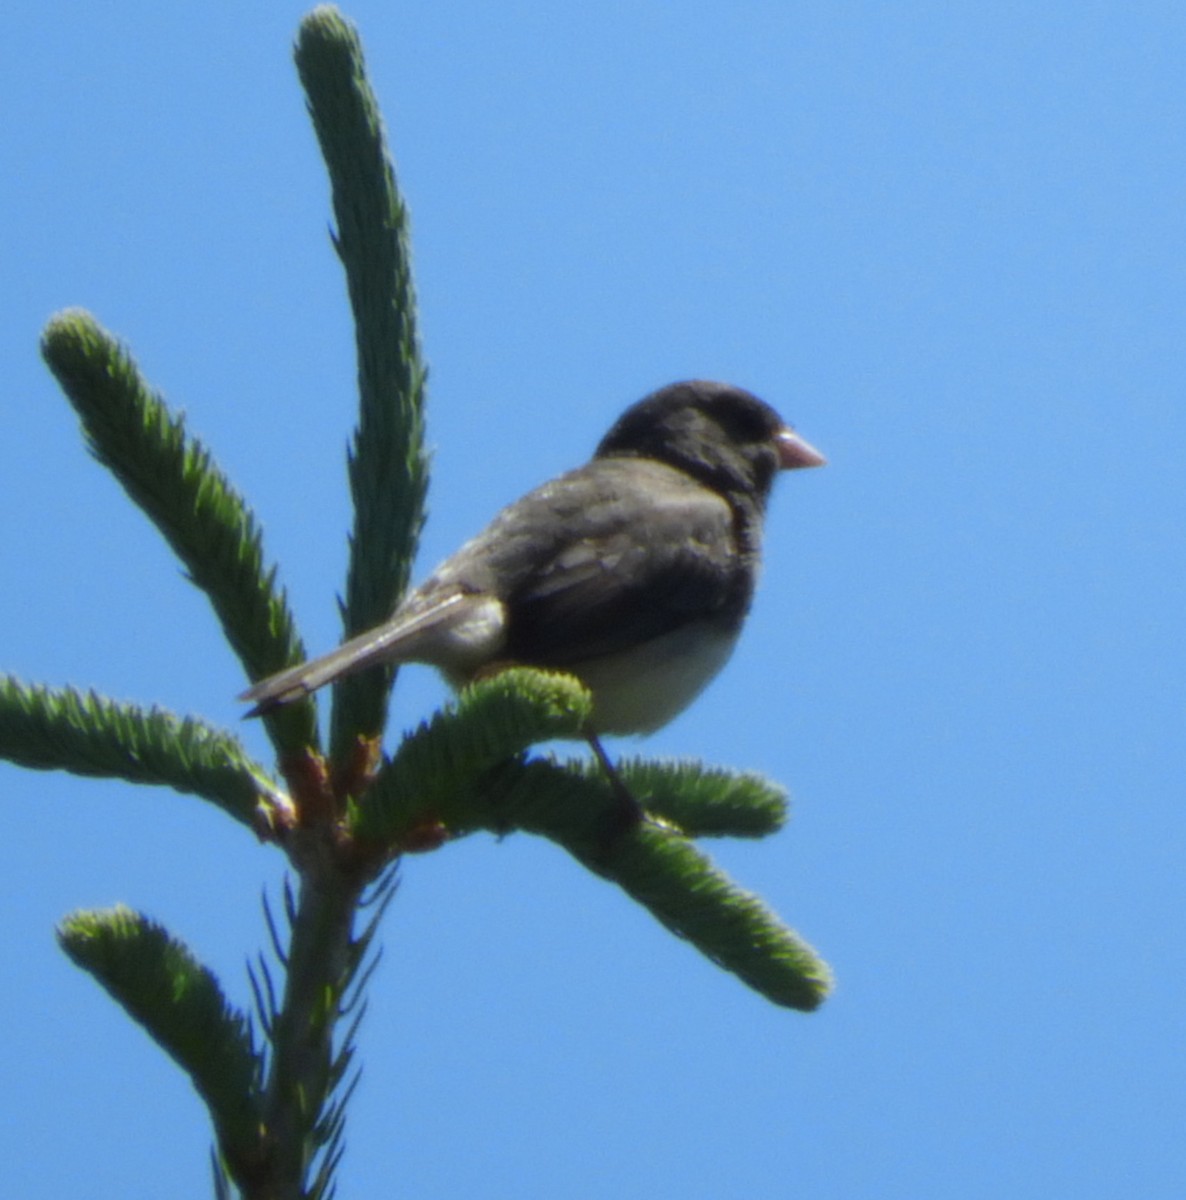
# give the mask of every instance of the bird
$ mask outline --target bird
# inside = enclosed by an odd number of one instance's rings
[[[265,714],[346,675],[380,664],[422,663],[434,666],[456,690],[503,667],[524,666],[572,674],[591,692],[593,709],[583,733],[608,771],[599,736],[653,733],[683,711],[718,673],[734,649],[753,598],[760,566],[763,519],[774,480],[781,470],[822,466],[827,460],[761,399],[740,387],[706,380],[690,380],[661,387],[626,409],[602,439],[589,462],[546,482],[507,507],[401,600],[387,620],[328,653],[257,682],[239,697],[253,706],[246,716]]]

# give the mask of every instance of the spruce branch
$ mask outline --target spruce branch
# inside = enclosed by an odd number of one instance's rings
[[[57,314],[48,324],[42,338],[42,355],[80,417],[91,453],[112,472],[127,494],[155,524],[179,558],[190,580],[207,594],[227,638],[252,680],[304,659],[305,653],[283,591],[276,587],[275,568],[265,568],[260,531],[244,501],[213,462],[208,450],[186,431],[183,417],[173,414],[142,378],[129,352],[85,312],[76,309]],[[281,753],[318,743],[312,704],[296,704],[267,718],[269,732]]]
[[[693,759],[659,760],[631,758],[617,760],[616,771],[628,790],[648,812],[676,826],[689,837],[764,837],[781,829],[786,821],[788,804],[786,788],[756,773],[711,766]],[[600,765],[590,759],[575,759],[564,762],[565,769],[598,779],[602,776]]]
[[[284,996],[269,1022],[270,1055],[263,1105],[263,1121],[272,1150],[266,1195],[303,1200],[326,1194],[342,1150],[344,1098],[341,1085],[354,1052],[349,1042],[357,1025],[352,1023],[345,1046],[335,1045],[336,1026],[370,940],[356,941],[351,933],[365,885],[345,878],[325,859],[302,875],[286,955]]]
[[[235,737],[192,717],[180,718],[159,708],[145,709],[70,688],[56,689],[26,684],[0,674],[0,756],[19,765],[38,770],[63,770],[82,776],[117,778],[140,784],[167,785],[178,792],[199,795],[256,831],[269,825],[272,812],[288,805],[281,791]]]
[[[488,813],[484,775],[497,765],[515,758],[535,742],[578,735],[591,709],[591,698],[573,677],[526,669],[511,669],[474,684],[405,739],[351,812],[350,825],[353,835],[363,843],[396,846],[405,835],[436,822],[453,835],[484,826]]]
[[[832,988],[831,972],[815,952],[798,934],[781,922],[756,895],[737,886],[688,840],[657,826],[643,825],[620,847],[611,864],[615,881],[673,932],[686,939],[704,955],[774,1003],[808,1012],[820,1006]]]
[[[628,761],[620,767],[622,780],[653,818],[622,831],[618,796],[596,763],[523,758],[523,751],[536,742],[578,734],[589,713],[590,698],[572,678],[522,669],[504,672],[466,689],[456,703],[410,734],[351,812],[351,831],[362,841],[392,845],[436,822],[449,837],[484,828],[503,834],[516,828],[550,837],[592,870],[616,882],[669,928],[773,1002],[806,1011],[818,1007],[832,986],[828,969],[813,951],[754,896],[735,885],[689,842],[686,834],[760,836],[777,828],[785,817],[785,792],[758,775],[707,768],[695,763]]]
[[[669,929],[690,942],[706,956],[776,1004],[809,1012],[819,1006],[831,991],[832,978],[826,965],[796,933],[782,923],[756,896],[738,887],[679,832],[647,819],[626,830],[615,824],[616,798],[608,782],[584,770],[536,758],[524,764],[510,764],[489,778],[488,827],[501,834],[515,828],[542,835],[562,846],[589,869],[618,884]]]
[[[210,1111],[224,1165],[239,1185],[260,1171],[264,1160],[259,1060],[246,1017],[228,1004],[214,975],[197,961],[189,950],[159,925],[123,906],[105,910],[76,912],[67,917],[58,929],[59,944],[74,963],[91,974],[186,1073]]]
[[[355,28],[332,6],[319,6],[301,24],[294,56],[330,181],[337,228],[334,243],[344,268],[355,322],[360,414],[347,462],[355,512],[343,614],[347,638],[378,624],[391,614],[406,589],[423,520],[428,478],[423,422],[426,370],[418,342],[407,210],[397,185],[379,107],[366,76],[362,46]],[[376,738],[384,728],[394,667],[348,677],[335,685],[330,754],[335,765],[347,761],[359,737]]]

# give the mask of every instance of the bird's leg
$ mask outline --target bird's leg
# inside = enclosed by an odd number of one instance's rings
[[[586,734],[587,739],[618,801],[618,817],[623,829],[631,828],[644,818],[644,810],[622,780],[595,734]]]

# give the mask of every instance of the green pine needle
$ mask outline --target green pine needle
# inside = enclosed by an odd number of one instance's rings
[[[785,788],[759,774],[711,766],[696,760],[652,760],[635,758],[618,760],[614,767],[631,794],[645,810],[679,827],[689,837],[762,837],[778,831],[786,822],[788,804]],[[600,764],[590,759],[575,759],[564,762],[565,769],[596,778],[603,774]]]
[[[425,821],[438,821],[456,834],[487,824],[484,775],[498,764],[514,758],[532,744],[554,738],[578,736],[591,710],[591,696],[570,676],[513,668],[466,688],[456,700],[408,735],[352,812],[352,832],[366,843],[390,844]]]
[[[349,474],[355,512],[343,614],[347,637],[379,624],[391,614],[406,588],[423,520],[428,478],[423,422],[426,371],[418,341],[407,210],[398,188],[378,104],[367,80],[361,43],[354,27],[336,9],[323,5],[303,20],[295,49],[296,63],[330,179],[337,227],[335,245],[345,271],[356,330],[360,416],[349,457]],[[393,668],[350,676],[336,685],[330,755],[338,763],[352,755],[357,737],[378,735],[384,727]]]
[[[260,530],[245,503],[212,461],[209,451],[186,431],[183,417],[170,413],[162,398],[145,383],[128,351],[84,311],[68,310],[51,319],[42,338],[42,354],[80,417],[90,449],[155,524],[179,558],[190,580],[207,594],[229,642],[253,680],[305,659],[305,654],[283,591],[276,588],[275,569],[265,568]],[[268,717],[269,732],[281,747],[294,751],[317,742],[313,706],[297,704]]]
[[[649,819],[623,828],[620,804],[606,780],[547,760],[538,759],[509,767],[492,780],[487,808],[489,828],[501,833],[517,828],[545,836],[564,847],[588,868],[619,885],[670,929],[774,1003],[805,1011],[817,1008],[831,991],[831,975],[826,965],[796,933],[783,924],[757,897],[737,886],[679,833]]]
[[[651,911],[668,929],[689,941],[706,956],[776,1004],[805,1011],[817,1009],[832,989],[831,971],[810,946],[780,920],[757,896],[739,887],[688,841],[659,827],[643,824],[627,838],[612,859],[613,878],[625,891]]]
[[[0,674],[0,756],[19,765],[40,770],[58,769],[85,776],[117,778],[135,783],[162,785],[209,800],[249,827],[258,829],[272,806],[285,803],[281,792],[235,737],[194,718],[181,718],[156,707],[147,710],[70,688],[52,689],[38,685],[26,685]]]
[[[262,1154],[259,1060],[246,1017],[229,1005],[215,976],[198,962],[189,950],[159,925],[124,906],[105,910],[76,912],[65,919],[58,931],[59,944],[76,965],[89,972],[186,1072],[210,1110],[223,1155],[237,1175]]]

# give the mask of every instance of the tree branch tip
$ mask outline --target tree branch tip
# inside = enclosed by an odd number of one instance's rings
[[[80,307],[68,307],[54,314],[47,320],[41,335],[41,349],[46,358],[73,345],[82,345],[97,339],[113,341],[111,336],[87,309]]]
[[[335,4],[318,4],[301,21],[299,26],[298,43],[310,35],[327,35],[335,39],[357,42],[357,31],[354,25]]]

